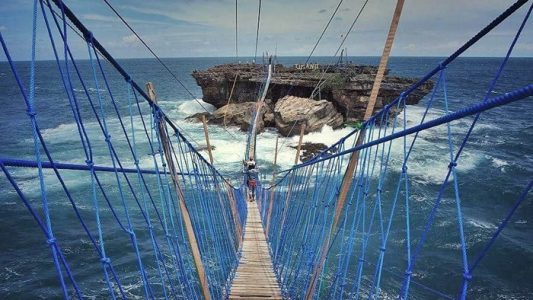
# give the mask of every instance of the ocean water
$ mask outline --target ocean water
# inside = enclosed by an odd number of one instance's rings
[[[522,189],[533,176],[533,99],[529,98],[483,114],[458,166],[464,217],[470,261],[477,255]],[[0,181],[0,299],[54,298],[61,294],[49,253],[41,233],[3,174]],[[531,193],[474,274],[470,289],[471,298],[491,299],[500,298],[533,299],[533,197]],[[118,61],[139,85],[151,80],[155,85],[159,103],[170,118],[176,122],[194,145],[205,145],[202,125],[184,121],[184,117],[204,110],[193,98],[202,99],[201,90],[190,75],[193,70],[233,61],[233,58],[177,58],[164,60],[194,95],[187,93],[153,59],[131,59]],[[39,125],[56,161],[84,164],[75,123],[54,61],[39,61],[36,66],[36,108]],[[433,260],[436,267],[420,270],[420,281],[453,297],[458,290],[446,279],[461,273],[459,242],[455,226],[454,203],[452,198],[445,199],[428,241],[432,249],[426,258]],[[0,157],[34,159],[30,122],[24,103],[7,63],[0,61]],[[409,165],[414,202],[421,207],[428,207],[445,175],[444,170],[449,161],[447,153],[446,126],[440,126],[422,133]],[[69,263],[84,268],[79,277],[88,296],[98,298],[106,295],[99,264],[87,264],[83,257],[90,249],[70,214],[71,209],[61,194],[59,183],[51,181],[48,187],[52,215],[59,222],[55,232],[66,239],[77,239],[77,243],[67,244]],[[460,58],[447,69],[448,94],[452,111],[481,101],[501,60],[497,58]],[[211,142],[214,147],[215,166],[232,181],[238,183],[247,134],[232,127],[209,126]],[[492,94],[496,95],[533,83],[533,58],[512,58]],[[392,75],[420,77],[434,67],[443,58],[431,57],[392,57],[389,64]],[[266,131],[258,136],[258,164],[265,177],[272,171],[276,132]],[[36,169],[10,168],[22,189],[37,207],[40,202]],[[79,177],[75,171],[64,171],[67,186],[83,201],[80,205],[83,214],[90,216],[92,209],[88,198],[87,181]],[[126,83],[107,65],[110,87],[122,111],[127,112]],[[304,136],[304,141],[331,144],[350,132],[349,128],[337,129],[325,128],[321,131]],[[294,160],[297,137],[280,139],[281,147],[278,162],[282,169],[290,167]],[[427,97],[418,104],[408,107],[406,114],[408,126],[419,124]],[[452,123],[454,141],[459,143],[472,119],[468,118]],[[101,165],[110,165],[104,142],[95,144],[95,160]],[[17,68],[26,84],[29,77],[29,62],[17,62]],[[379,57],[350,57],[354,63],[377,65]],[[111,239],[106,245],[111,252],[120,255],[123,241]],[[428,120],[444,114],[443,103],[436,101]],[[398,170],[402,153],[401,147],[394,147],[392,165]],[[132,281],[128,291],[133,298],[141,296],[140,283]],[[286,64],[303,63],[305,57],[281,57],[278,62]],[[94,119],[87,118],[85,122],[90,133],[96,134],[99,126]],[[141,152],[141,166],[150,167],[151,155]],[[79,64],[90,82],[89,61],[81,60]],[[136,263],[130,252],[123,256],[125,263]],[[80,106],[83,115],[91,115],[87,104]],[[331,58],[317,57],[313,62],[328,63]],[[110,128],[119,128],[118,120],[110,118]],[[426,298],[427,294],[413,292],[412,298]],[[398,257],[394,263],[400,266],[406,257]],[[110,227],[107,236],[112,237],[116,229]],[[82,97],[83,92],[79,86],[74,89]],[[126,165],[132,166],[134,162],[125,160]],[[98,93],[93,84],[91,93]],[[422,218],[412,223],[422,224]],[[401,245],[401,239],[392,242]]]

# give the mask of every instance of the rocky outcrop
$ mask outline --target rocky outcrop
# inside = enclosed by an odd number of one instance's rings
[[[327,66],[319,65],[317,69],[300,69],[276,64],[267,96],[275,104],[277,100],[287,95],[308,98],[313,95],[313,99],[322,99],[332,102],[345,119],[360,121],[364,114],[377,70],[377,67],[348,64],[337,66]],[[219,108],[226,104],[231,93],[232,94],[231,103],[237,103],[253,101],[257,98],[257,93],[264,80],[264,70],[262,65],[250,64],[226,64],[216,66],[204,71],[195,71],[191,74],[203,91],[203,100]],[[417,79],[385,75],[376,104],[376,111],[399,96],[401,92],[413,84]],[[431,89],[434,83],[428,82],[409,95],[407,99],[408,104],[418,103]]]
[[[286,130],[287,124],[296,121],[302,121],[304,117],[299,105],[305,102],[306,107],[311,107],[313,101],[318,103],[314,115],[304,116],[315,118],[306,124],[310,127],[307,131],[313,131],[326,124],[336,127],[347,121],[354,122],[362,121],[378,67],[347,64],[332,66],[313,65],[315,68],[308,68],[286,67],[278,64],[274,68],[274,73],[266,97],[271,102],[267,105],[271,111],[265,111],[261,119],[266,127],[275,125],[284,136],[291,130]],[[262,65],[252,64],[226,64],[213,67],[204,71],[194,71],[192,75],[203,91],[203,101],[211,104],[220,109],[227,104],[231,94],[231,104],[226,110],[232,114],[230,123],[226,114],[226,124],[234,124],[246,129],[249,125],[251,103],[257,99],[257,95],[264,80],[265,71]],[[375,112],[399,96],[401,92],[413,84],[417,79],[385,75],[375,107]],[[428,82],[410,94],[407,99],[407,104],[417,104],[431,89],[434,83]],[[307,101],[299,100],[287,100],[286,95],[312,99]],[[218,124],[222,121],[217,117],[209,122]],[[284,99],[283,109],[279,109],[279,102]]]
[[[326,124],[334,128],[340,127],[343,123],[343,116],[337,111],[332,103],[325,100],[314,101],[310,99],[291,96],[285,96],[277,101],[274,110],[274,120],[276,127],[282,135],[287,136],[295,135],[299,133],[299,128],[301,124],[305,124],[305,132],[307,133],[319,130]]]
[[[322,143],[314,143],[306,142],[301,145],[300,160],[301,162],[305,162],[311,159],[328,148],[328,146]],[[321,155],[329,155],[334,154],[337,150],[336,146],[323,154]],[[289,146],[292,148],[297,149],[297,145],[295,146]]]
[[[207,121],[211,116],[212,115],[208,112],[198,112],[200,113],[196,113],[185,118],[185,120],[193,122],[202,122],[202,117],[203,119],[204,115]]]
[[[240,126],[241,130],[248,130],[251,125],[252,117],[256,106],[256,102],[245,102],[241,103],[232,103],[224,106],[216,110],[209,118],[209,123],[211,124]],[[268,122],[272,111],[266,104],[261,110],[257,127],[258,132],[260,132],[265,128],[265,122],[267,126],[272,126],[272,122]],[[269,118],[264,118],[267,114]]]

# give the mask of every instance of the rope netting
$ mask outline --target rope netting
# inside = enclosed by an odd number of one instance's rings
[[[241,189],[234,188],[197,150],[154,101],[150,98],[61,1],[42,1],[34,1],[32,48],[29,84],[24,82],[1,34],[2,47],[27,109],[33,139],[33,157],[17,158],[1,157],[0,168],[41,230],[48,245],[64,298],[104,297],[113,299],[141,296],[148,298],[223,298],[228,294],[232,276],[237,266],[246,207]],[[51,105],[63,104],[60,99],[66,99],[66,110],[53,112],[75,124],[66,153],[40,128],[49,126],[39,119],[40,96],[35,83],[37,76],[58,76],[64,92]],[[45,37],[54,55],[56,70],[36,68],[36,43]],[[72,50],[71,27],[68,18],[86,40],[85,56]],[[21,182],[28,178],[13,167],[37,168],[29,170],[39,187],[38,192],[28,191]],[[43,26],[47,36],[38,36],[38,26]],[[103,273],[100,278],[87,275],[98,270]],[[46,111],[41,120],[55,117]],[[71,211],[64,211],[65,200]]]
[[[462,177],[462,164],[468,164],[467,145],[476,132],[475,127],[482,112],[533,96],[533,85],[529,84],[495,97],[493,92],[532,10],[533,4],[529,7],[483,98],[474,105],[450,108],[450,102],[461,103],[460,99],[451,97],[447,80],[447,68],[466,50],[528,1],[518,1],[470,40],[366,122],[361,129],[355,130],[311,160],[278,173],[283,176],[273,186],[263,188],[258,199],[276,273],[285,297],[292,299],[400,298],[406,300],[409,296],[425,298],[466,298],[479,265],[520,204],[525,200],[533,185],[531,176],[522,177],[523,189],[514,191],[515,202],[507,202],[508,211],[500,214],[497,227],[480,242],[472,243],[473,236],[479,234],[465,223],[462,189],[467,189],[472,178]],[[426,162],[421,175],[438,174],[436,184],[414,179],[409,166],[422,161],[428,148],[421,147],[421,138],[436,140],[435,133],[444,139],[444,147],[429,149],[445,159]],[[413,107],[407,105],[411,93],[431,79],[435,83],[422,115],[415,123],[407,121]],[[349,167],[350,157],[357,159],[353,171]],[[444,257],[453,257],[452,262],[444,261]],[[470,211],[473,200],[467,199]],[[474,195],[468,194],[467,198],[477,199]],[[360,134],[363,142],[357,143]],[[445,245],[457,245],[446,249]]]
[[[51,297],[161,298],[220,299],[228,296],[232,279],[238,263],[246,214],[246,187],[235,188],[199,153],[185,134],[162,110],[150,93],[146,93],[60,0],[34,0],[32,51],[28,83],[24,83],[18,64],[13,62],[1,32],[0,41],[26,108],[31,131],[32,154],[25,157],[0,157],[0,168],[42,233],[48,246],[60,293],[47,295]],[[533,187],[532,178],[523,178],[524,188],[514,193],[515,200],[498,221],[499,225],[481,243],[471,244],[468,227],[464,220],[464,197],[461,192],[470,181],[461,172],[468,143],[476,133],[475,127],[482,112],[533,96],[533,85],[527,85],[497,96],[492,94],[533,8],[529,7],[508,50],[480,102],[450,111],[450,102],[459,103],[449,92],[447,69],[458,57],[527,2],[519,0],[455,52],[357,129],[314,158],[277,174],[278,181],[270,187],[258,186],[257,198],[276,273],[285,297],[293,299],[352,298],[423,297],[466,298],[480,263]],[[43,112],[36,77],[53,74],[61,81],[62,94],[53,105],[66,109],[46,112],[51,119],[57,113],[74,124],[66,141],[57,142],[39,116]],[[446,143],[439,153],[446,163],[429,163],[426,167],[439,176],[437,185],[417,182],[409,168],[419,158],[420,138],[436,129]],[[436,83],[417,124],[408,123],[410,94],[430,80]],[[37,40],[46,39],[54,56],[54,69],[38,69],[36,62]],[[448,257],[455,257],[451,267],[435,267],[445,255],[439,245],[456,244]],[[83,37],[86,51],[82,54],[73,50],[71,38],[72,31]],[[246,158],[256,153],[254,124],[248,135]],[[356,162],[354,170],[347,168],[352,158]],[[100,278],[90,277],[96,271],[103,273]],[[261,88],[264,100],[268,84]],[[436,226],[436,222],[446,222],[447,226]],[[435,285],[441,275],[447,279]]]

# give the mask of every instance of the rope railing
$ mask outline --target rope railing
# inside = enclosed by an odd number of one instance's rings
[[[32,157],[0,157],[0,170],[37,225],[40,239],[44,239],[50,251],[48,261],[57,274],[57,291],[44,296],[70,298],[222,299],[228,297],[239,258],[247,210],[245,185],[236,188],[208,161],[203,157],[157,103],[154,92],[145,92],[61,0],[44,0],[35,0],[33,12],[32,48],[29,83],[24,82],[0,32],[0,41],[30,120]],[[461,172],[465,152],[481,113],[533,97],[533,84],[528,84],[494,97],[490,97],[530,16],[533,6],[529,7],[481,102],[451,111],[448,65],[528,1],[519,0],[456,51],[362,125],[364,130],[355,130],[311,160],[276,173],[284,175],[271,187],[258,186],[257,200],[267,235],[275,271],[285,297],[292,299],[398,298],[405,299],[411,296],[465,299],[472,289],[475,272],[515,213],[526,200],[533,186],[532,178],[524,178],[525,187],[516,193],[515,201],[476,252],[468,242],[468,226],[465,222],[462,187],[469,182]],[[43,110],[36,104],[43,100],[36,87],[36,77],[44,72],[57,74],[64,93],[60,103],[69,109],[61,114],[74,127],[68,150],[60,150],[57,140],[45,134],[42,128],[55,112]],[[441,138],[445,145],[440,154],[447,163],[431,166],[443,175],[430,187],[431,194],[420,195],[415,171],[409,169],[414,163],[421,140],[428,131],[445,127]],[[440,285],[426,279],[435,268],[430,250],[447,241],[459,244],[453,267],[440,267],[450,279]],[[409,95],[428,80],[436,80],[420,121],[411,126],[407,121],[411,108],[405,104]],[[39,70],[36,60],[41,31],[45,33],[58,70]],[[340,218],[335,210],[350,154],[358,152],[358,158]],[[445,228],[454,234],[431,236],[440,213],[445,209],[453,225]],[[73,50],[70,33],[74,28],[82,35],[88,52],[80,54]],[[253,124],[248,135],[247,156],[255,156],[255,128]],[[87,276],[84,269],[99,270],[101,276]],[[457,120],[472,121],[461,127],[455,124]],[[262,102],[268,88],[267,82],[262,88]],[[430,112],[438,116],[428,121]],[[84,253],[76,258],[70,253]]]
[[[472,245],[468,244],[467,225],[464,220],[461,188],[469,182],[460,172],[466,145],[474,133],[474,128],[481,113],[519,101],[528,101],[533,95],[533,85],[529,84],[491,98],[491,94],[508,61],[533,8],[529,7],[501,63],[480,102],[450,111],[450,98],[447,80],[447,68],[456,58],[527,2],[518,1],[420,80],[362,125],[365,130],[355,130],[311,160],[276,173],[283,174],[275,184],[262,190],[263,195],[274,193],[273,197],[263,196],[260,203],[263,216],[270,216],[270,227],[267,238],[273,259],[274,267],[285,297],[295,299],[305,298],[313,281],[312,274],[324,253],[326,259],[310,298],[319,299],[397,298],[406,300],[409,296],[426,298],[437,297],[465,299],[471,290],[473,272],[517,209],[525,200],[533,185],[532,177],[521,180],[526,187],[518,194],[515,202],[480,253],[470,253]],[[433,172],[442,171],[442,179],[434,189],[436,196],[419,194],[420,184],[414,181],[415,174],[409,168],[420,149],[419,139],[439,126],[444,126],[446,131],[442,137],[446,145],[443,157],[448,157],[448,164],[431,166]],[[437,268],[432,253],[440,251],[439,243],[456,243],[460,245],[457,251],[457,268],[439,267],[447,276],[446,282],[434,287],[435,281],[427,280]],[[406,105],[406,98],[423,83],[433,79],[437,80],[432,92],[425,102],[425,109],[418,123],[411,125],[407,123],[410,107]],[[338,225],[333,229],[336,205],[349,154],[359,152],[359,159],[348,194],[347,201]],[[458,234],[438,236],[432,235],[439,212],[444,211],[448,214],[453,213],[452,222],[447,228]],[[357,135],[365,131],[363,143],[356,145]],[[453,122],[457,120],[467,120],[467,126],[460,127]],[[332,239],[324,250],[322,246],[331,233]],[[473,255],[478,257],[473,264],[467,259]],[[450,204],[443,204],[443,198],[453,199]],[[429,119],[430,111],[435,118]]]
[[[245,223],[246,207],[242,189],[235,189],[194,147],[170,119],[96,39],[92,34],[61,1],[53,1],[61,13],[54,11],[48,0],[34,2],[33,49],[30,65],[31,73],[28,93],[2,35],[0,41],[27,108],[32,127],[35,155],[34,160],[5,157],[0,158],[0,166],[7,179],[43,232],[49,245],[63,298],[106,297],[115,299],[141,296],[148,299],[157,298],[223,298],[228,294],[232,275],[237,266],[242,232],[236,229]],[[82,156],[85,164],[74,162],[59,162],[65,153],[58,152],[53,139],[45,138],[39,125],[52,116],[36,110],[34,102],[42,100],[35,88],[35,76],[40,73],[36,63],[37,28],[42,21],[45,28],[69,110],[70,122],[75,125],[78,142],[71,145],[69,150]],[[39,182],[42,203],[39,208],[31,199],[36,197],[21,186],[22,179],[10,168],[22,168],[31,173],[34,167],[39,172],[29,180]],[[67,19],[81,32],[86,42],[88,63],[80,62],[71,48]],[[80,228],[93,247],[93,253],[74,259],[65,254],[64,248],[79,249],[84,247],[78,236],[71,236],[63,228]],[[101,265],[102,277],[94,276],[81,282],[77,278],[82,267],[95,265]],[[65,196],[71,206],[71,212],[57,210]],[[70,179],[74,171],[79,183],[73,186]],[[114,82],[117,75],[125,80],[121,85]],[[200,274],[199,264],[209,266],[204,268],[206,274]],[[91,201],[82,205],[82,193]],[[162,127],[168,140],[161,140]],[[200,260],[193,259],[196,250]],[[56,218],[59,213],[69,217]],[[37,113],[44,116],[38,121]],[[59,187],[51,183],[60,182]],[[95,284],[88,290],[89,283]],[[99,285],[106,288],[93,288]]]
[[[486,35],[517,10],[525,4],[529,0],[520,0],[516,2],[475,35],[448,57],[436,66],[419,80],[402,92],[402,94],[385,106],[373,116],[374,119],[379,118],[379,115],[385,113],[401,101],[401,97],[406,97],[419,88],[451,63]],[[333,144],[314,157],[314,159],[317,159],[324,154],[329,152],[345,140],[349,138],[366,126],[366,121],[360,127],[349,133],[337,142]],[[372,120],[368,120],[369,123]]]

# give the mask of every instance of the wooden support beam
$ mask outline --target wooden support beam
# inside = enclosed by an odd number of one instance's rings
[[[275,169],[277,165],[278,148],[278,146],[279,136],[276,136],[275,149],[273,165],[274,165],[274,170],[273,175],[275,178]]]
[[[271,216],[272,212],[275,193],[275,187],[274,187],[276,176],[277,157],[278,155],[278,136],[276,136],[275,151],[274,155],[273,170],[271,185],[270,198],[269,209],[268,209],[266,222],[265,231],[266,238],[268,239],[268,236],[270,225]]]
[[[320,257],[318,262],[315,267],[306,295],[305,299],[309,300],[313,298],[317,283],[322,273],[330,244],[331,236],[336,231],[340,217],[346,202],[350,188],[352,185],[359,158],[359,152],[354,152],[351,156],[342,182],[336,206],[332,225],[320,251]],[[385,72],[391,50],[401,14],[404,2],[404,0],[398,0],[396,6],[391,23],[375,79],[367,107],[365,112],[364,119],[366,121],[372,116],[379,91]],[[365,139],[366,131],[363,127],[359,132],[355,146],[361,145]]]
[[[210,142],[207,124],[207,121],[205,115],[202,115],[202,120],[205,138],[206,140],[206,144],[208,151],[210,163],[213,164],[214,162],[213,156],[212,154],[212,150]]]
[[[166,161],[178,198],[179,206],[185,227],[197,273],[199,278],[200,284],[204,298],[210,300],[211,298],[205,271],[201,258],[200,250],[197,241],[188,209],[185,202],[185,198],[183,193],[172,156],[172,151],[169,138],[167,133],[165,120],[164,120],[158,124],[158,130],[162,145]],[[155,104],[157,104],[157,100],[153,83],[149,82],[146,85],[147,93],[151,101]]]
[[[297,146],[297,150],[294,164],[298,164],[298,163],[300,159],[300,155],[303,138],[305,131],[306,126],[305,123],[302,123],[300,126],[300,130],[299,141]]]
[[[227,190],[230,207],[232,214],[236,231],[236,235],[237,247],[238,249],[242,243],[242,227],[240,223],[240,220],[237,208],[237,205],[235,197],[233,193],[233,189],[227,182],[226,184],[226,188]]]
[[[242,240],[242,229],[240,224],[236,207],[236,202],[233,193],[233,189],[230,185],[226,183],[227,192],[228,200],[234,222],[236,233],[236,248],[240,247]],[[207,121],[205,115],[202,115],[202,120],[207,149],[208,149],[209,160],[212,165],[214,161],[208,130]],[[216,187],[219,202],[220,206],[224,208],[224,202],[220,190],[219,186]],[[229,230],[229,226],[228,221],[225,214],[223,214],[223,217],[228,230]]]
[[[294,172],[291,172],[289,179],[287,190],[281,222],[281,224],[278,236],[278,240],[282,239],[281,238],[281,234],[288,214],[290,198],[292,194],[292,187],[294,180]],[[295,163],[296,165],[299,161],[300,152],[304,134],[306,126],[304,122],[300,127],[300,133],[296,156],[295,159]],[[278,254],[279,246],[274,253],[274,254],[277,258],[277,252]],[[312,168],[314,167],[313,165]]]

